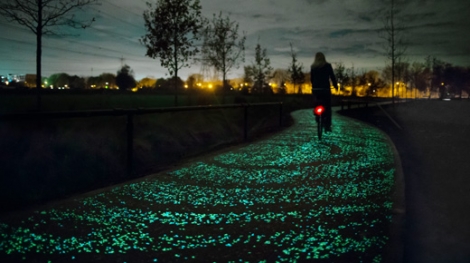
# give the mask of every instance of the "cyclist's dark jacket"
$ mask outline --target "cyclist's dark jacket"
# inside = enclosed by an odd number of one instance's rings
[[[330,83],[330,79],[332,80],[333,84],[334,87],[337,88],[337,81],[334,74],[332,67],[330,63],[327,63],[322,66],[318,67],[311,66],[311,78],[312,88],[315,89],[323,89],[331,94]]]

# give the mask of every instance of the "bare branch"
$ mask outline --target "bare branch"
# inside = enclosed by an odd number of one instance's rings
[[[33,33],[38,34],[40,28],[41,34],[55,34],[54,27],[61,26],[70,26],[76,28],[84,28],[89,26],[94,20],[90,21],[80,21],[72,14],[75,10],[79,10],[88,5],[90,5],[98,2],[98,0],[78,0],[74,1],[58,0],[15,0],[0,4],[0,14],[10,22],[15,22],[30,29]],[[42,16],[41,21],[39,21],[39,10]]]
[[[244,45],[246,38],[244,31],[240,37],[239,32],[239,25],[237,22],[230,20],[229,16],[224,17],[221,11],[218,16],[213,15],[212,21],[206,23],[206,26],[203,33],[204,39],[202,53],[203,58],[202,60],[205,66],[212,66],[218,71],[222,73],[223,82],[225,87],[226,76],[231,69],[239,66],[239,63],[244,61],[244,52],[245,48]]]
[[[290,66],[289,67],[288,71],[290,74],[291,80],[294,85],[294,91],[297,83],[299,86],[298,93],[301,94],[302,90],[300,84],[304,83],[305,81],[305,76],[303,72],[303,65],[297,61],[297,55],[294,51],[292,43],[290,43],[292,61]]]
[[[193,42],[198,39],[201,30],[203,26],[203,20],[201,17],[201,8],[199,0],[158,0],[155,5],[147,2],[148,9],[143,14],[145,25],[147,31],[145,35],[141,37],[140,41],[147,49],[146,56],[153,58],[159,57],[161,66],[167,68],[170,74],[174,76],[175,82],[175,106],[177,106],[177,88],[176,81],[179,69],[189,66],[188,60],[196,55],[199,51]]]
[[[390,5],[388,9],[386,9],[383,24],[384,24],[381,37],[385,40],[385,50],[387,59],[390,60],[391,68],[392,99],[394,103],[395,95],[395,77],[397,69],[397,64],[399,64],[400,60],[405,53],[406,49],[406,46],[403,41],[403,35],[405,28],[402,24],[399,23],[397,17],[399,13],[396,8],[395,0],[390,0]]]
[[[41,111],[41,98],[40,94],[41,86],[41,67],[42,45],[42,36],[46,34],[56,34],[54,28],[58,26],[70,26],[78,28],[78,24],[84,28],[82,23],[74,16],[73,11],[81,9],[85,6],[89,5],[99,0],[76,0],[72,1],[68,0],[8,0],[8,2],[0,3],[0,16],[11,22],[15,22],[31,30],[36,36],[37,41],[36,46],[36,77],[37,99],[37,109]]]

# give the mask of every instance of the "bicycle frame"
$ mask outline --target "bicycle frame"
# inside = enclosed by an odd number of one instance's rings
[[[317,124],[317,127],[318,137],[320,141],[322,137],[323,128],[324,129],[323,125],[322,115],[325,111],[325,110],[324,106],[320,104],[321,105],[318,105],[314,108],[313,113],[315,115]]]

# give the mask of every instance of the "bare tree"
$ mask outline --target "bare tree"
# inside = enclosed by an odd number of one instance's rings
[[[217,71],[221,73],[223,82],[222,89],[223,98],[224,100],[227,84],[227,74],[233,67],[238,68],[240,62],[244,62],[244,52],[245,48],[244,45],[246,38],[244,34],[240,37],[239,32],[239,24],[234,21],[231,21],[229,16],[223,17],[221,11],[218,16],[214,14],[211,22],[207,24],[204,30],[204,38],[202,52],[203,59],[202,57],[203,64],[214,67]]]
[[[382,29],[382,36],[386,41],[386,55],[391,64],[392,103],[395,104],[395,87],[396,65],[397,63],[404,54],[406,50],[406,46],[404,43],[403,35],[404,31],[404,26],[400,24],[397,20],[397,16],[398,12],[396,6],[396,0],[390,0],[390,5],[386,12],[384,22],[384,26]]]
[[[274,80],[279,88],[279,93],[284,94],[286,93],[285,86],[285,84],[290,78],[288,70],[284,69],[275,69],[272,75],[273,82]]]
[[[385,85],[384,81],[380,78],[380,74],[379,72],[374,70],[372,70],[365,72],[363,71],[362,75],[360,77],[360,85],[362,85],[365,87],[367,96],[371,96],[375,95],[379,88],[380,89],[384,88],[386,86]]]
[[[158,0],[155,5],[147,2],[148,10],[145,11],[143,15],[147,32],[140,40],[143,45],[147,48],[146,56],[153,58],[159,57],[161,66],[167,68],[174,81],[175,101],[175,106],[178,106],[177,87],[178,71],[184,67],[188,67],[190,59],[196,55],[199,51],[193,42],[198,40],[203,27],[204,20],[201,15],[201,6],[199,0]]]
[[[270,60],[267,55],[267,50],[262,48],[258,42],[255,49],[255,60],[252,65],[245,68],[254,81],[254,91],[261,93],[266,93],[267,89],[266,89],[266,80],[270,76],[272,69],[270,65]]]
[[[401,96],[399,97],[403,97],[406,99],[408,91],[408,87],[411,80],[410,71],[410,65],[408,62],[400,60],[396,63],[395,68],[397,79],[397,84],[399,88],[402,87],[402,92],[406,94],[399,95]]]
[[[250,65],[248,66],[244,66],[244,71],[243,80],[244,84],[242,88],[242,92],[245,94],[248,94],[251,89],[252,91],[253,83],[254,83],[252,70],[252,66]]]
[[[291,80],[294,86],[294,92],[295,90],[296,84],[299,84],[298,94],[302,93],[301,83],[302,85],[305,81],[305,75],[303,72],[303,65],[297,61],[297,56],[293,49],[292,43],[290,43],[291,49],[291,54],[292,60],[291,65],[290,65],[288,70],[291,76]]]
[[[74,16],[75,11],[79,10],[90,4],[97,2],[97,0],[76,0],[72,1],[68,0],[9,0],[4,3],[0,3],[0,15],[5,18],[10,22],[15,22],[22,26],[27,28],[36,35],[36,79],[37,101],[37,110],[41,111],[41,66],[42,44],[42,39],[43,35],[59,34],[54,29],[60,26],[67,26],[77,28],[86,28],[95,20],[87,21],[81,21]]]
[[[358,75],[354,65],[354,63],[353,62],[351,68],[346,69],[348,77],[348,82],[347,84],[351,85],[351,90],[352,88],[351,95],[352,97],[356,97],[357,95],[356,91],[357,79],[357,75]]]
[[[424,91],[426,88],[426,80],[425,67],[424,63],[417,62],[413,62],[410,69],[410,78],[411,86],[415,88],[415,92],[414,96],[415,100],[417,96],[416,92],[419,90],[420,91]]]
[[[204,80],[204,78],[202,74],[194,73],[189,75],[186,82],[188,86],[188,89],[193,90],[198,86],[198,82],[199,84],[202,83]]]
[[[335,67],[334,72],[335,70],[335,75],[337,79],[339,86],[339,90],[337,91],[341,91],[341,88],[345,86],[343,85],[348,82],[349,78],[344,65],[342,62],[337,62],[336,64],[335,62]]]

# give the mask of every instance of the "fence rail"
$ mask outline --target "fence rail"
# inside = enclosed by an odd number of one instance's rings
[[[248,141],[248,110],[250,107],[269,106],[279,106],[279,126],[282,127],[283,102],[268,102],[266,103],[249,103],[237,104],[215,105],[189,106],[183,107],[148,108],[125,109],[95,110],[72,111],[54,112],[25,112],[0,114],[0,121],[11,121],[34,120],[70,118],[84,118],[106,116],[127,116],[126,131],[127,153],[127,174],[129,178],[133,176],[134,168],[133,169],[134,159],[133,154],[134,142],[134,115],[189,111],[211,110],[237,108],[244,108],[244,127],[243,131],[244,140]]]
[[[344,110],[345,105],[346,106],[348,110],[352,108],[353,105],[356,105],[357,107],[358,108],[362,106],[366,108],[367,108],[370,102],[370,101],[366,99],[367,100],[353,99],[344,99],[340,101],[341,106],[341,110]]]

